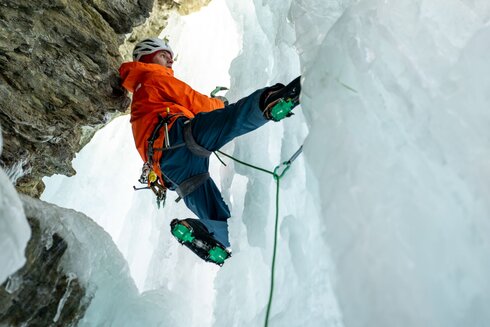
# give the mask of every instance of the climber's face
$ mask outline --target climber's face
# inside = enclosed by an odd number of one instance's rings
[[[170,53],[166,51],[162,50],[161,50],[153,57],[152,62],[168,68],[172,68],[172,65],[174,61]]]

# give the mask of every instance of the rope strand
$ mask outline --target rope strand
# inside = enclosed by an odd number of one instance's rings
[[[274,172],[268,170],[252,165],[240,160],[233,157],[232,156],[218,150],[217,152],[220,154],[225,156],[239,163],[254,169],[267,173],[271,175],[274,175]]]
[[[273,293],[274,289],[275,271],[276,254],[277,246],[278,218],[279,220],[279,202],[280,178],[275,178],[276,182],[276,214],[275,219],[274,236],[273,251],[271,268],[270,287],[269,297],[266,314],[264,326],[267,327],[269,319],[270,311],[272,304]]]
[[[246,166],[272,175],[276,183],[276,210],[274,228],[274,237],[272,259],[271,270],[270,289],[265,320],[264,325],[266,327],[268,326],[269,318],[273,298],[275,275],[275,268],[277,248],[278,230],[279,210],[280,180],[285,174],[289,169],[292,163],[301,153],[303,149],[302,145],[293,155],[289,160],[275,167],[274,171],[270,171],[250,164],[235,158],[232,156],[218,150],[217,152],[237,162]],[[280,174],[278,172],[283,165],[285,167]],[[224,162],[216,155],[220,161],[224,164]]]

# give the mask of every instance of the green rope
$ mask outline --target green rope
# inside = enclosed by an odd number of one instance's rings
[[[240,160],[233,157],[232,156],[218,150],[217,152],[220,154],[225,156],[239,163],[254,169],[264,172],[269,174],[274,175],[274,172],[268,170],[252,165]]]
[[[280,177],[274,174],[274,178],[276,182],[276,211],[275,222],[274,233],[273,252],[271,270],[270,290],[264,326],[267,327],[268,325],[269,317],[272,304],[273,293],[274,289],[275,265],[276,259],[277,239],[279,212],[279,199],[280,181]]]
[[[272,304],[274,285],[275,267],[277,247],[279,211],[280,180],[285,174],[289,169],[292,163],[299,155],[302,151],[302,145],[291,158],[287,161],[275,167],[274,171],[270,171],[250,164],[235,158],[229,155],[218,150],[217,152],[237,162],[246,166],[266,173],[271,174],[276,182],[276,210],[274,228],[274,237],[271,270],[270,290],[269,295],[265,320],[264,325],[266,327],[268,326],[270,311]],[[284,166],[283,170],[279,173],[280,169]],[[218,155],[216,155],[221,162],[222,162]]]

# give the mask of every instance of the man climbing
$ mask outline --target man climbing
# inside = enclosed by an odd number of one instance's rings
[[[172,67],[174,54],[167,41],[156,38],[149,38],[138,43],[133,50],[133,62],[123,63],[119,70],[124,88],[133,93],[131,108],[131,124],[136,147],[145,164],[143,169],[142,180],[147,182],[160,200],[164,200],[166,189],[175,190],[189,208],[199,219],[174,219],[171,223],[171,231],[174,236],[202,259],[221,265],[230,256],[227,219],[230,218],[230,212],[213,180],[209,176],[209,155],[236,137],[256,129],[271,120],[278,121],[292,114],[291,110],[299,104],[300,84],[300,76],[287,85],[279,84],[258,90],[235,103],[229,105],[224,97],[209,97],[194,90],[187,84],[174,77]]]

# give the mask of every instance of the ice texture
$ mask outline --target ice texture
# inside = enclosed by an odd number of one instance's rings
[[[321,23],[321,12],[309,15],[300,11],[321,6],[322,1],[295,1],[292,8],[303,67],[304,84],[303,109],[310,128],[305,149],[305,158],[319,187],[318,193],[310,194],[321,207],[321,220],[316,221],[324,230],[323,237],[329,246],[335,267],[335,291],[345,326],[483,326],[490,321],[490,313],[485,309],[490,303],[490,228],[488,220],[490,212],[490,176],[488,169],[490,154],[489,122],[490,64],[486,57],[490,48],[489,6],[487,1],[357,1],[337,13],[338,17],[327,33],[313,44],[303,40],[302,31],[312,31]]]
[[[11,181],[0,166],[0,259],[0,284],[4,283],[8,276],[14,273],[24,265],[26,259],[24,253],[26,246],[31,234],[31,230],[28,223],[20,200]],[[0,130],[0,154],[1,154],[3,143],[1,127]]]
[[[295,116],[277,124],[270,124],[223,147],[223,151],[269,170],[289,157],[304,143],[304,151],[280,183],[280,216],[274,295],[269,325],[275,326],[485,326],[490,320],[488,309],[490,302],[490,175],[488,167],[490,160],[490,61],[490,2],[475,0],[388,1],[382,0],[258,0],[252,1],[214,0],[208,8],[184,18],[174,16],[163,34],[168,36],[179,59],[174,65],[176,76],[207,94],[217,85],[231,86],[226,96],[233,102],[259,88],[279,82],[286,83],[302,73],[303,94]],[[134,149],[127,117],[120,117],[98,133],[74,161],[78,176],[46,180],[45,199],[87,213],[110,234],[130,266],[131,276],[144,296],[138,297],[134,286],[106,292],[91,307],[86,322],[105,321],[118,326],[164,326],[159,310],[167,313],[175,326],[262,326],[269,294],[275,207],[275,183],[268,175],[228,161],[226,168],[213,158],[210,175],[217,181],[231,210],[230,239],[234,255],[221,269],[201,262],[172,239],[168,225],[172,218],[194,216],[181,204],[172,203],[175,196],[170,193],[166,209],[157,210],[151,193],[131,191],[139,175],[141,162]],[[114,300],[112,310],[96,309]],[[230,80],[223,77],[229,66]],[[131,308],[132,315],[121,314]]]
[[[185,313],[185,306],[182,297],[163,287],[156,291],[140,293],[137,288],[130,274],[128,264],[112,240],[109,234],[105,231],[91,219],[84,214],[71,209],[65,209],[49,203],[21,195],[26,215],[39,220],[42,229],[46,238],[52,237],[56,232],[68,245],[67,250],[63,256],[61,263],[68,280],[68,285],[60,302],[53,320],[55,322],[60,315],[65,301],[70,292],[70,281],[76,278],[85,290],[85,301],[90,302],[89,306],[78,326],[176,326],[180,323],[189,325],[191,321]],[[176,303],[178,307],[171,307]]]

